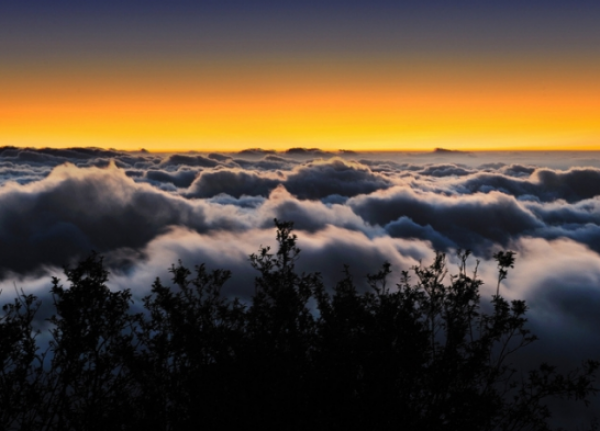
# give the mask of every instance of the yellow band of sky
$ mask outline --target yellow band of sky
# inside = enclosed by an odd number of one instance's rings
[[[0,145],[69,147],[90,145],[123,149],[233,151],[256,146],[279,150],[294,146],[318,146],[324,149],[377,150],[426,150],[439,147],[467,150],[538,149],[600,150],[600,64],[585,58],[543,59],[496,59],[409,58],[395,59],[370,57],[358,59],[314,59],[284,60],[273,58],[234,61],[207,59],[195,62],[179,59],[132,61],[65,62],[60,64],[17,64],[0,70]]]

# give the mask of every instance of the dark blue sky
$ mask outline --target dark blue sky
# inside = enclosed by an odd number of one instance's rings
[[[412,0],[408,1],[378,0],[305,0],[301,1],[283,0],[206,0],[202,1],[192,0],[131,0],[127,1],[111,0],[92,0],[84,1],[62,0],[25,0],[23,1],[3,1],[0,5],[0,12],[4,17],[13,13],[26,14],[63,13],[116,13],[148,11],[162,12],[169,11],[184,11],[237,13],[253,11],[266,13],[286,11],[321,11],[328,10],[341,13],[349,10],[374,11],[378,10],[415,11],[429,12],[437,9],[450,10],[474,11],[535,10],[541,13],[550,10],[567,12],[576,10],[585,11],[600,11],[600,2],[593,0],[529,0],[525,1],[513,0],[498,1],[494,0]]]
[[[276,1],[260,0],[251,2],[242,0],[216,1],[164,1],[153,0],[124,2],[113,0],[77,2],[63,0],[51,1],[4,1],[0,6],[0,54],[8,58],[49,56],[116,55],[198,54],[275,53],[292,55],[322,53],[330,55],[343,55],[348,53],[399,54],[406,52],[493,55],[565,52],[596,56],[600,45],[600,1],[503,1],[413,1],[403,2],[383,0],[369,1]]]
[[[182,7],[199,10],[235,10],[240,8],[245,9],[291,9],[295,10],[313,8],[366,8],[391,7],[397,9],[412,8],[425,9],[433,7],[499,8],[514,7],[533,7],[543,9],[550,7],[565,9],[598,7],[597,2],[590,0],[527,0],[526,2],[517,0],[505,0],[501,2],[494,0],[454,0],[450,3],[446,0],[413,0],[409,1],[387,0],[305,0],[301,1],[283,0],[206,0],[202,1],[194,0],[131,0],[127,1],[111,0],[89,0],[84,2],[69,0],[28,0],[24,1],[6,2],[1,6],[1,10],[20,10],[31,11],[35,9],[54,10],[61,9],[96,10],[101,9],[106,10],[140,8],[172,9]]]

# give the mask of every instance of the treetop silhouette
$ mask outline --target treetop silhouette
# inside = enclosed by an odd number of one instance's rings
[[[111,291],[107,286],[109,274],[100,255],[93,254],[65,273],[68,289],[53,277],[51,290],[55,314],[48,319],[51,343],[45,352],[38,345],[33,323],[40,306],[38,299],[21,291],[15,301],[4,306],[0,324],[0,416],[3,429],[59,430],[132,429],[220,429],[247,426],[301,430],[362,429],[451,430],[549,430],[550,410],[545,403],[551,397],[572,398],[586,403],[598,392],[594,384],[598,361],[587,361],[567,375],[544,363],[532,370],[519,370],[510,359],[537,339],[527,328],[525,301],[506,301],[499,293],[499,286],[516,260],[513,251],[495,253],[499,271],[497,294],[492,297],[488,313],[482,309],[477,265],[468,273],[469,251],[459,251],[458,273],[450,276],[444,253],[438,253],[430,266],[420,264],[402,272],[394,284],[389,262],[366,278],[368,290],[358,289],[350,267],[344,266],[342,279],[334,286],[325,286],[319,273],[298,273],[294,263],[301,257],[292,223],[275,220],[278,248],[274,253],[266,246],[249,256],[250,265],[257,271],[250,301],[227,297],[221,290],[232,274],[225,269],[209,270],[202,264],[190,270],[180,262],[170,268],[172,286],[156,278],[150,294],[142,300],[143,312],[133,313],[131,291]]]

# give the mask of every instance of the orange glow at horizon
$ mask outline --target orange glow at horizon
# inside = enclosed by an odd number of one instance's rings
[[[229,64],[140,64],[60,65],[40,71],[15,67],[0,71],[0,145],[69,147],[90,145],[131,150],[143,147],[155,151],[197,150],[202,151],[234,151],[256,146],[279,150],[295,146],[318,146],[323,149],[376,150],[428,150],[438,146],[467,150],[531,149],[600,150],[600,69],[597,64],[561,66],[540,62],[483,62],[475,63],[451,61],[376,61],[370,62],[277,62]]]

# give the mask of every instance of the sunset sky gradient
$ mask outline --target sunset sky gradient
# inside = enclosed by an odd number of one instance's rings
[[[600,8],[596,2],[528,2],[526,7],[513,2],[453,2],[452,8],[440,2],[328,2],[326,7],[316,2],[209,2],[198,6],[189,2],[128,2],[127,7],[111,1],[74,6],[65,0],[51,3],[31,2],[0,6],[0,146],[68,147],[91,146],[158,151],[235,151],[254,146],[280,150],[296,146],[313,146],[325,149],[427,151],[436,147],[476,150],[600,150]]]

